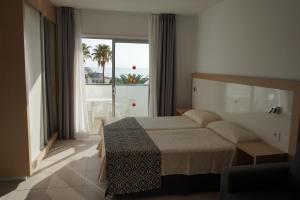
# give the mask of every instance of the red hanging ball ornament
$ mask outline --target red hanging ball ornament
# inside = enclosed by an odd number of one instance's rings
[[[136,106],[136,102],[133,102],[132,105],[132,107],[135,107]]]
[[[136,66],[132,66],[132,69],[135,70],[136,68]]]

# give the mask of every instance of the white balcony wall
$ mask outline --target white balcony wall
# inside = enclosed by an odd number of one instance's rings
[[[102,85],[92,84],[90,85],[86,85],[86,97],[88,101],[93,99],[100,98],[98,99],[112,98],[112,86],[110,85]]]
[[[148,109],[149,89],[149,85],[117,85],[116,88],[116,101],[115,105],[116,113],[116,117],[129,117],[148,116]],[[93,127],[97,126],[97,124],[101,119],[112,116],[112,85],[90,85],[86,85],[86,100],[88,108],[90,126]]]
[[[116,86],[116,115],[125,116],[139,117],[140,116],[148,116],[148,111],[149,89],[148,85],[138,85],[134,86],[126,85],[118,85],[120,86]]]

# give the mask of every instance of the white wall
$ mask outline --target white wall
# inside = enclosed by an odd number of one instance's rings
[[[197,71],[211,73],[241,75],[269,77],[288,79],[300,79],[300,0],[225,0],[220,3],[207,9],[200,15],[198,29],[198,37]]]
[[[113,12],[90,10],[81,10],[81,15],[82,33],[85,35],[96,35],[107,36],[113,38],[118,37],[124,38],[147,39],[148,33],[148,15],[146,14],[133,13],[119,12]]]
[[[179,107],[191,107],[191,98],[192,94],[191,93],[192,89],[191,82],[192,84],[191,77],[191,73],[194,72],[194,68],[196,63],[196,42],[197,20],[197,16],[186,16],[178,15],[176,19],[176,27],[177,33],[176,31],[177,36],[176,41],[176,55],[177,53],[176,62],[176,105]]]
[[[109,38],[130,38],[137,39],[141,38],[146,39],[148,38],[148,14],[131,13],[123,12],[114,12],[90,10],[81,10],[82,34],[88,36],[96,35],[105,36]],[[176,41],[177,45],[176,49],[177,53],[176,64],[177,64],[176,71],[176,102],[177,106],[191,106],[191,73],[193,72],[196,61],[196,53],[195,55],[196,44],[197,16],[191,16],[177,15],[177,21],[176,25],[177,29],[177,37]]]

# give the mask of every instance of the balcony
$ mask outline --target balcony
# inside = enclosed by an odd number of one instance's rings
[[[115,117],[131,117],[148,116],[149,84],[128,84],[116,85],[115,105],[113,105],[112,98],[112,84],[86,84],[86,100],[88,113],[90,132],[92,134],[97,134],[100,126],[101,120],[108,117],[112,117],[113,106],[115,107]]]

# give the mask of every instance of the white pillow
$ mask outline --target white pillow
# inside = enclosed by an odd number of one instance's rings
[[[213,122],[208,124],[207,127],[226,139],[236,144],[240,142],[250,142],[259,141],[260,139],[256,134],[250,131],[243,128],[235,123],[227,121],[216,121],[218,122]]]
[[[211,122],[221,120],[220,116],[219,116],[216,114],[208,111],[192,109],[184,113],[183,115],[186,116],[200,124],[201,127],[206,127],[207,124]]]

